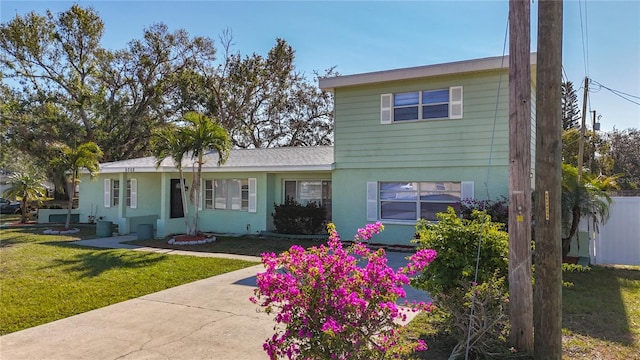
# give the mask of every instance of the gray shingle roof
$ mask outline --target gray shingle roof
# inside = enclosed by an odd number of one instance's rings
[[[205,163],[202,168],[204,172],[221,171],[289,171],[312,170],[332,170],[334,161],[333,146],[321,146],[319,147],[290,147],[259,149],[232,149],[228,159],[225,164],[219,167],[217,165],[218,157],[216,153],[210,153],[205,156]],[[155,166],[156,161],[155,157],[145,157],[100,164],[101,172],[122,172],[129,168],[134,168],[136,172],[176,171],[172,158],[165,158],[157,170]],[[183,161],[183,166],[186,170],[192,166],[192,159],[187,156]]]

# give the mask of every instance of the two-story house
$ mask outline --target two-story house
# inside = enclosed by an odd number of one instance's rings
[[[508,58],[495,57],[409,68],[320,79],[319,87],[335,94],[335,134],[333,147],[257,149],[233,149],[226,164],[218,167],[214,154],[209,156],[202,170],[202,202],[198,205],[200,230],[221,233],[251,234],[274,230],[272,216],[274,205],[289,196],[301,202],[318,201],[330,209],[333,220],[341,234],[351,234],[368,222],[382,221],[386,230],[375,238],[376,242],[408,245],[414,234],[416,219],[434,220],[436,213],[463,198],[497,199],[508,194]],[[90,181],[84,173],[80,186],[79,215],[82,223],[92,216],[117,223],[120,234],[135,232],[139,223],[153,223],[157,238],[185,231],[177,170],[170,159],[165,159],[157,169],[154,158],[149,157],[102,164],[96,181]],[[532,133],[535,137],[535,102],[532,98]],[[186,158],[183,167],[190,170],[191,165]],[[535,70],[535,55],[531,55],[532,69]],[[191,173],[187,171],[187,186],[191,181]],[[535,97],[535,83],[531,94]]]
[[[435,214],[464,198],[498,199],[508,195],[509,135],[508,125],[509,113],[508,58],[495,57],[456,62],[320,79],[320,87],[335,94],[335,141],[334,145],[335,167],[332,173],[333,187],[333,219],[339,229],[346,233],[352,233],[365,222],[382,221],[386,230],[375,239],[390,244],[405,244],[414,233],[417,218],[435,220]],[[532,150],[535,145],[535,85],[532,83]],[[532,70],[535,70],[536,57],[533,53],[531,57]]]

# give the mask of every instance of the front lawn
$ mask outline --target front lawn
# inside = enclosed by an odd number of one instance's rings
[[[593,267],[592,271],[564,273],[563,280],[574,284],[571,288],[563,287],[563,359],[636,359],[640,351],[640,267]],[[408,336],[419,337],[426,340],[431,350],[415,355],[421,359],[446,359],[456,342],[437,330],[438,318],[429,314],[421,314],[409,324]],[[524,359],[515,353],[514,358]]]
[[[0,229],[0,305],[0,335],[17,331],[179,285],[257,264],[253,262],[215,258],[167,255],[124,250],[96,249],[72,245],[68,242],[84,238],[95,237],[94,227],[81,227],[81,233],[70,236],[42,235],[43,227],[16,227]]]

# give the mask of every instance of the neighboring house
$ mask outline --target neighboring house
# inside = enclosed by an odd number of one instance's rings
[[[381,221],[386,229],[374,240],[389,244],[408,244],[414,233],[417,218],[436,219],[434,215],[463,198],[497,199],[508,194],[508,167],[509,163],[508,126],[509,109],[508,58],[494,57],[473,60],[321,79],[320,88],[334,92],[335,100],[334,110],[335,124],[335,168],[333,172],[333,219],[341,234],[352,234],[366,222]],[[531,106],[532,132],[531,149],[535,144],[535,87],[532,82]],[[531,55],[532,70],[535,70],[535,54]]]
[[[286,196],[295,197],[299,202],[318,201],[331,207],[331,173],[333,166],[333,147],[306,147],[296,148],[287,148],[231,150],[229,158],[223,166],[217,167],[217,155],[208,155],[202,169],[202,201],[199,214],[199,230],[210,232],[252,234],[273,228],[272,215],[274,203],[282,203]],[[92,216],[114,222],[121,234],[136,232],[139,224],[154,224],[158,237],[184,232],[185,228],[178,173],[171,159],[164,159],[159,168],[155,167],[155,158],[148,157],[101,164],[99,175],[92,182],[85,173],[81,178],[79,205],[81,222]],[[187,188],[192,185],[191,160],[185,159],[183,163]],[[189,205],[189,217],[194,214],[195,209]]]
[[[227,163],[218,167],[215,155],[209,158],[203,168],[202,185],[203,192],[199,224],[201,230],[222,233],[254,233],[273,229],[272,212],[275,203],[282,203],[288,194],[301,202],[320,201],[331,210],[333,221],[342,235],[352,234],[368,222],[383,221],[386,230],[374,238],[376,242],[408,245],[415,232],[417,218],[435,219],[435,214],[463,198],[497,199],[508,194],[508,91],[508,58],[494,57],[466,61],[320,79],[320,87],[335,94],[335,124],[334,147],[302,147],[242,150],[232,150]],[[171,159],[165,159],[157,170],[153,157],[102,164],[97,181],[90,181],[84,174],[80,187],[80,218],[84,221],[90,214],[118,223],[120,233],[135,232],[139,223],[154,223],[159,237],[184,232],[178,173]],[[535,85],[532,81],[532,151],[535,143]],[[188,187],[191,183],[191,162],[184,161]],[[533,80],[535,78],[535,54],[531,54]]]

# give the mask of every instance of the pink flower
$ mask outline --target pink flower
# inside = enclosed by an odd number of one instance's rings
[[[397,300],[405,296],[403,286],[411,281],[407,275],[421,270],[436,258],[435,250],[421,250],[411,257],[407,268],[395,271],[388,266],[384,250],[372,251],[357,240],[367,241],[384,228],[380,222],[360,228],[355,237],[356,243],[344,249],[333,224],[328,225],[330,237],[327,244],[305,250],[297,245],[279,255],[268,253],[263,254],[264,272],[257,274],[257,288],[250,300],[264,308],[265,313],[275,313],[275,321],[282,325],[271,338],[266,340],[264,348],[271,359],[286,357],[292,359],[325,357],[328,350],[336,359],[347,359],[364,352],[371,358],[380,358],[390,349],[422,349],[427,347],[422,341],[406,343],[399,337],[397,319],[405,319],[408,311],[431,310],[431,304],[411,303],[411,310],[404,310],[396,305]]]

